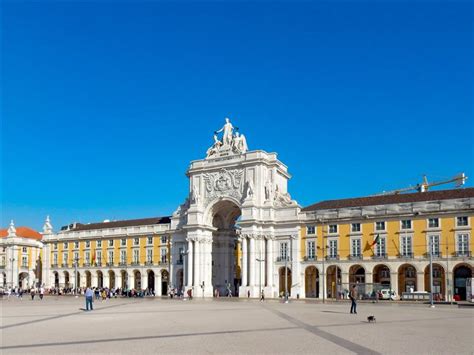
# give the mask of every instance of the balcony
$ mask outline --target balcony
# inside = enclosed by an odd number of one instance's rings
[[[385,253],[378,253],[380,254],[376,254],[372,256],[372,259],[377,260],[383,259],[387,259],[387,254]]]
[[[406,253],[402,253],[398,255],[399,258],[404,259],[412,259],[413,257],[413,253],[411,252],[404,252]]]
[[[140,264],[140,262],[138,261],[134,261],[130,264],[133,266],[139,266]]]
[[[433,252],[432,254],[432,258],[442,258],[442,253],[440,252]],[[430,258],[430,253],[428,252],[424,254],[424,257],[428,259]]]
[[[146,261],[145,264],[147,266],[152,266],[154,264],[153,261]]]
[[[68,263],[63,263],[62,262],[61,267],[65,268],[68,268],[69,267]]]
[[[107,266],[113,267],[114,265],[114,263],[112,262],[107,262],[106,265]]]
[[[360,254],[356,255],[358,254],[353,254],[355,255],[350,255],[349,258],[351,260],[362,260],[363,258],[364,257]]]
[[[120,261],[118,265],[121,266],[127,266],[127,263],[123,261],[121,261],[121,263]]]
[[[339,260],[340,256],[339,258],[339,255],[327,255],[326,258],[326,260]]]
[[[86,263],[83,263],[83,267],[89,267],[92,265],[88,262],[84,262]]]
[[[0,269],[5,269],[6,267],[6,266],[2,264],[1,266],[0,264]]]
[[[168,261],[166,260],[160,260],[158,263],[158,265],[168,265]]]
[[[58,264],[57,263],[55,264],[51,264],[51,268],[58,268]]]
[[[101,262],[97,262],[96,261],[95,266],[99,267],[103,265],[102,264]]]
[[[286,257],[279,256],[278,258],[277,256],[276,262],[285,262],[285,261],[289,262],[290,260],[288,256]]]
[[[454,256],[459,257],[469,257],[471,256],[471,252],[469,251],[456,251],[454,254]]]
[[[317,261],[317,257],[315,256],[304,256],[303,261],[306,262],[310,262]]]

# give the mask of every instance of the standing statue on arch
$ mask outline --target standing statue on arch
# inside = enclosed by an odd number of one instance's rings
[[[225,118],[226,122],[222,128],[214,132],[216,134],[223,132],[223,136],[222,140],[223,146],[230,146],[232,145],[233,137],[233,132],[234,128],[232,124],[231,125],[230,120],[229,118]],[[238,128],[235,129],[238,130]]]
[[[226,122],[222,128],[214,132],[214,143],[207,151],[207,158],[213,157],[226,156],[232,154],[242,154],[247,152],[248,148],[247,144],[246,137],[238,132],[238,127],[234,127],[231,123],[229,118],[224,119]],[[222,132],[222,140],[218,140],[218,134]]]

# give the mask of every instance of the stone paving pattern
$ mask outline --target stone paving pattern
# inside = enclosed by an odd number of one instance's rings
[[[82,311],[85,303],[83,298],[50,296],[41,301],[6,299],[0,300],[1,314],[1,353],[46,353],[50,354],[95,353],[189,353],[198,354],[210,353],[291,354],[329,353],[338,354],[352,353],[369,354],[472,354],[474,350],[474,307],[463,308],[447,305],[440,305],[433,309],[423,304],[377,303],[359,303],[357,316],[349,314],[350,304],[345,302],[326,304],[296,301],[285,304],[275,301],[266,301],[229,299],[209,300],[195,299],[191,301],[160,299],[116,299],[94,302],[95,309],[91,312]],[[367,315],[375,315],[377,322],[368,324]]]

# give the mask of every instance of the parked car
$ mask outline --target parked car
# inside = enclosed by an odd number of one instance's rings
[[[381,289],[380,292],[380,298],[384,300],[396,300],[397,298],[396,293],[394,290],[388,289]]]

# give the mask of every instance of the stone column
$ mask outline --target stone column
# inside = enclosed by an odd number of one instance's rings
[[[58,272],[59,278],[59,287],[65,287],[65,278],[64,273],[65,272],[62,271]]]
[[[274,261],[273,252],[273,239],[270,237],[267,238],[266,257],[266,267],[267,285],[265,286],[272,287],[273,285],[273,265]]]
[[[193,286],[195,287],[194,292],[197,292],[197,288],[201,283],[199,276],[199,272],[201,271],[201,254],[200,252],[201,248],[201,244],[199,240],[195,240],[194,243],[194,264],[194,281]]]
[[[184,257],[187,257],[187,263],[186,282],[187,288],[191,288],[193,285],[193,241],[189,239],[187,239],[188,245],[187,255]]]
[[[148,275],[146,271],[141,273],[141,289],[144,290],[148,288]]]
[[[243,237],[241,238],[242,248],[242,265],[241,274],[242,282],[242,286],[248,286],[248,261],[247,242],[247,238]]]
[[[417,283],[415,292],[416,291],[425,291],[424,273],[425,272],[417,272]]]
[[[156,272],[155,270],[155,295],[157,296],[161,296],[162,294],[162,284],[161,271]]]
[[[327,280],[326,267],[324,270],[324,274],[322,270],[321,271],[319,275],[319,294],[318,298],[321,299],[326,298],[327,293],[327,289],[326,284],[327,284]],[[326,293],[326,295],[323,294]]]
[[[103,287],[105,288],[109,288],[110,285],[108,284],[110,283],[109,278],[109,273],[105,271],[103,273]]]
[[[399,294],[398,276],[398,274],[397,272],[394,272],[390,273],[390,279],[391,289],[395,291],[397,295],[401,298],[401,293]]]
[[[204,241],[205,245],[205,251],[204,255],[205,265],[203,279],[205,282],[205,286],[207,290],[207,296],[213,297],[212,274],[212,234],[208,235]]]
[[[97,272],[95,271],[91,271],[91,286],[94,287],[98,287],[98,279]]]
[[[255,258],[256,254],[255,253],[255,240],[254,236],[250,236],[249,239],[249,286],[255,286],[255,270],[256,272],[255,263]]]

